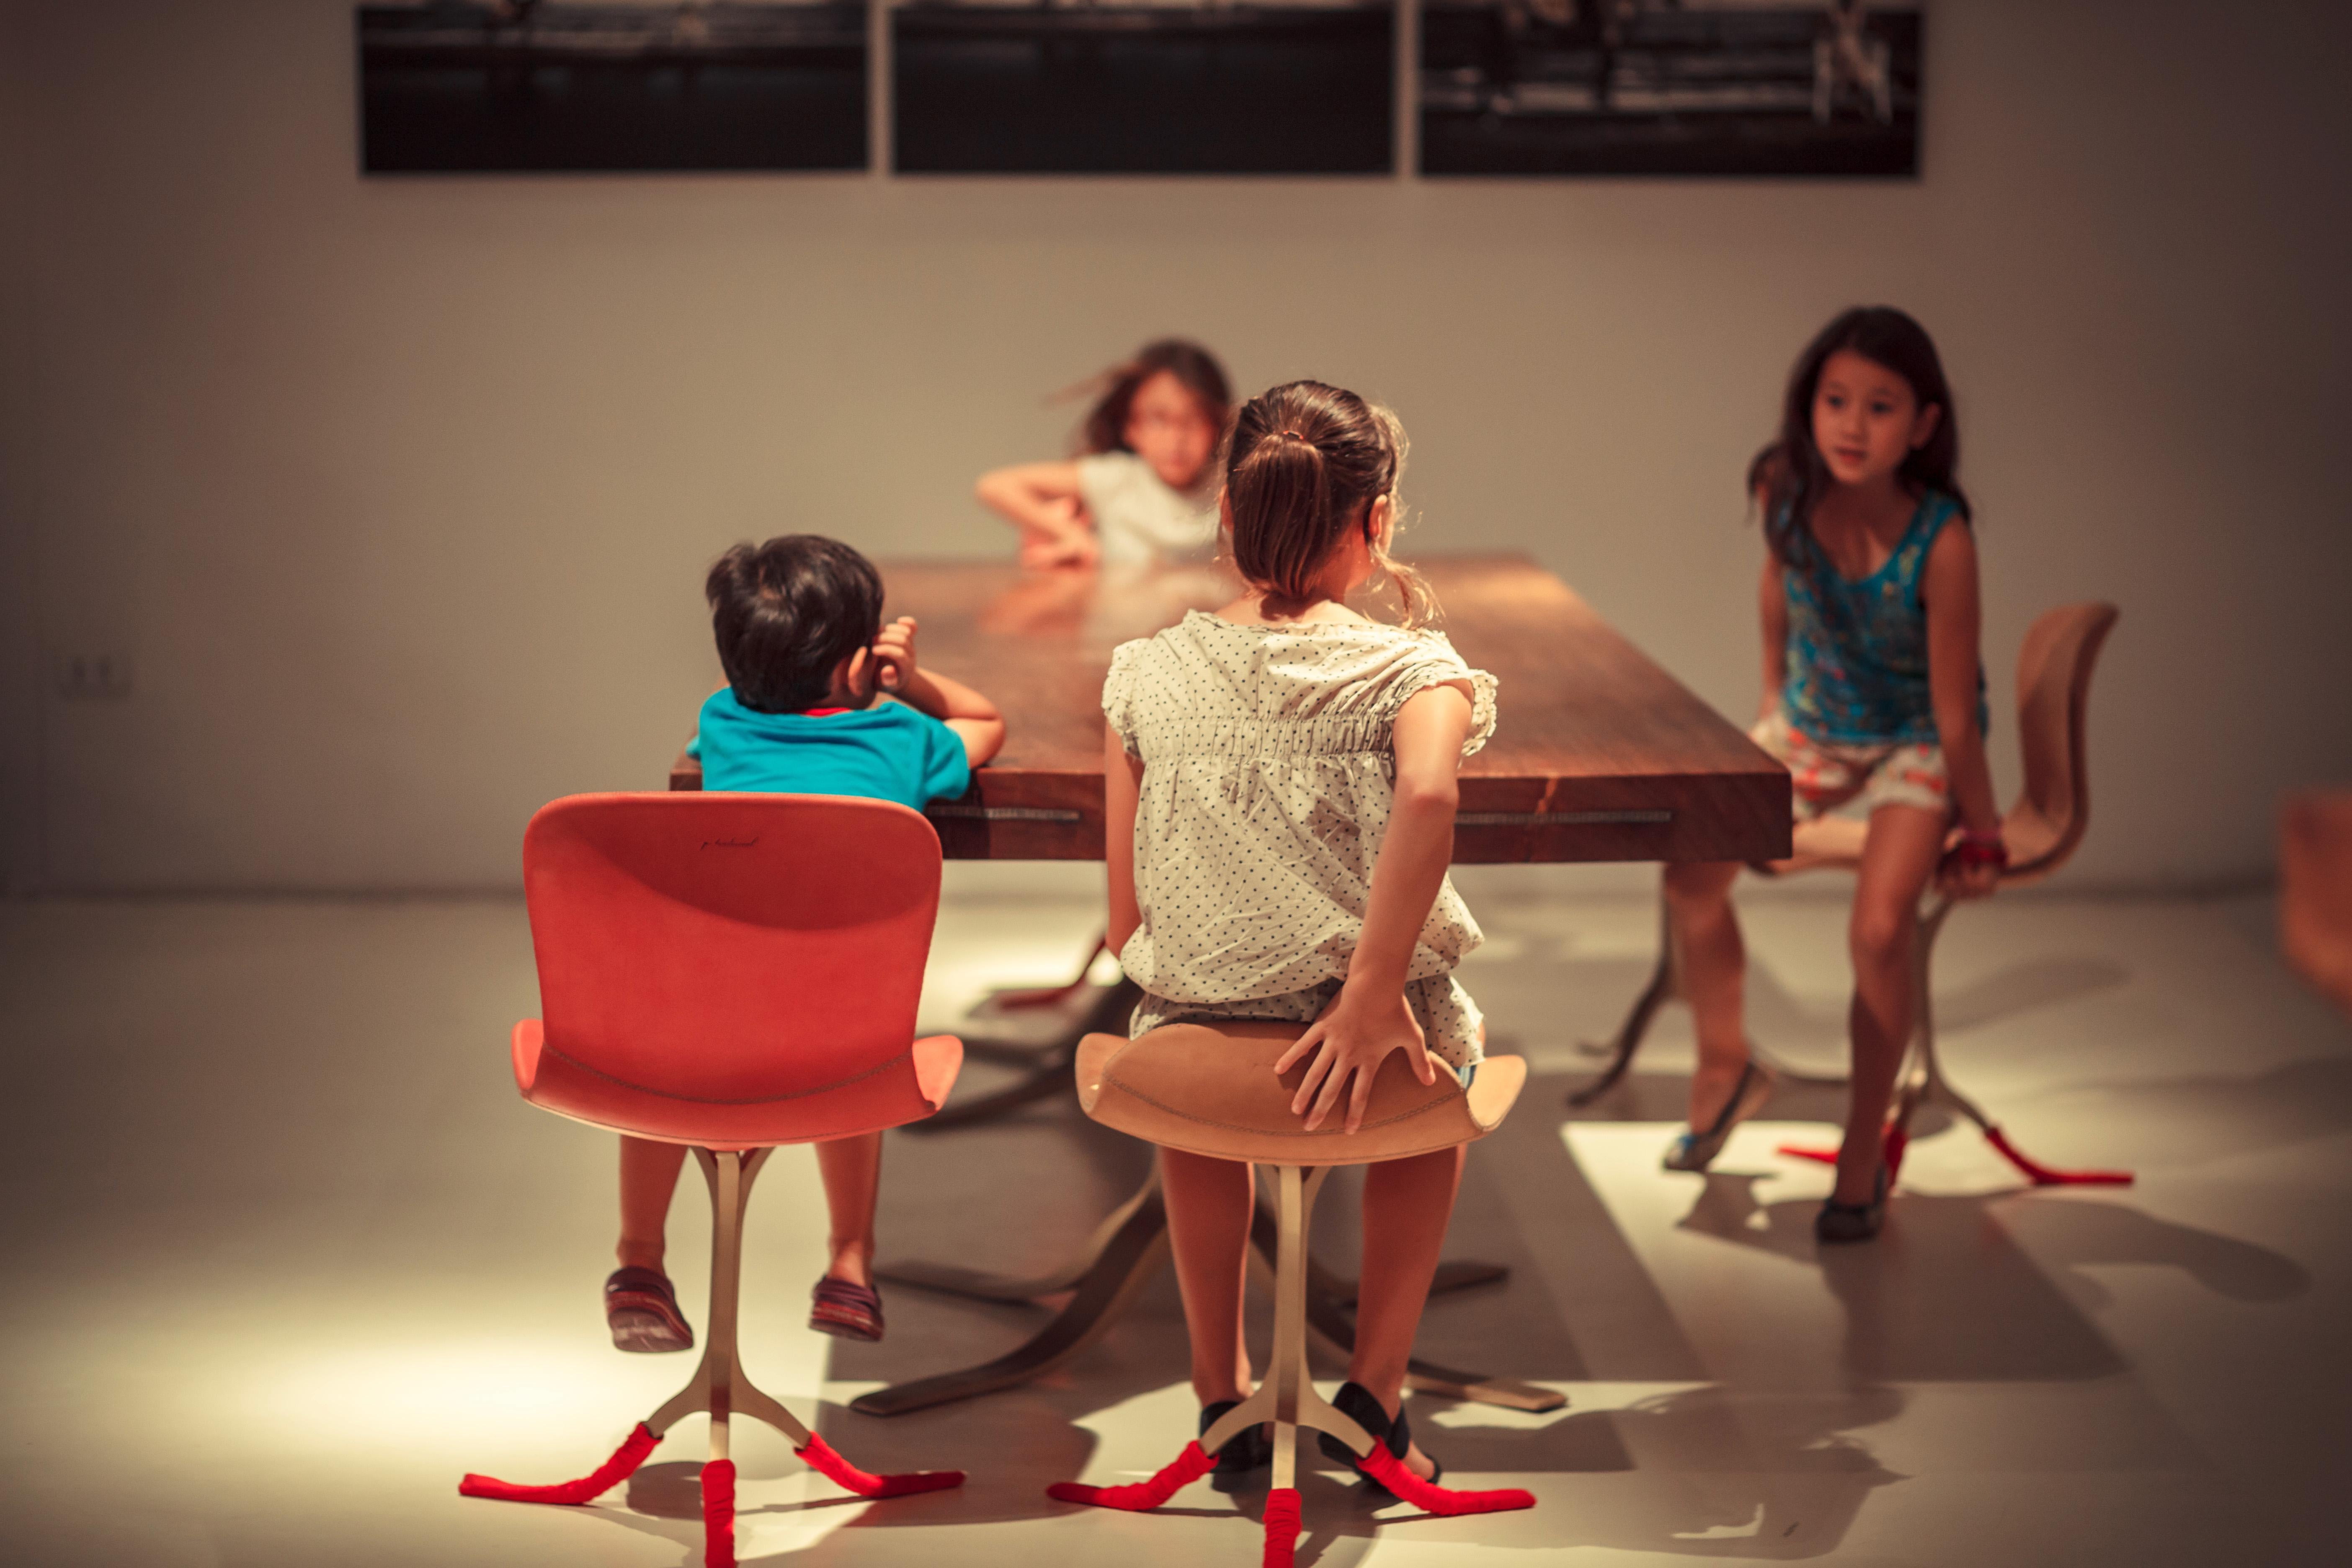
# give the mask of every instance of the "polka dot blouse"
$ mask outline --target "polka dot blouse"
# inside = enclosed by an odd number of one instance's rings
[[[1217,1004],[1281,996],[1344,978],[1368,909],[1372,871],[1393,806],[1392,721],[1408,700],[1433,683],[1466,682],[1475,712],[1465,756],[1483,747],[1496,727],[1495,678],[1467,667],[1443,635],[1359,622],[1247,626],[1195,610],[1176,626],[1116,649],[1102,697],[1107,720],[1144,767],[1135,831],[1135,882],[1142,922],[1119,956],[1128,975],[1150,994],[1179,1004]],[[1407,969],[1409,982],[1447,975],[1483,935],[1448,879],[1442,886]]]

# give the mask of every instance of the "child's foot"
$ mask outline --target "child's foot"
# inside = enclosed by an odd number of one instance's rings
[[[1394,1418],[1389,1417],[1376,1397],[1360,1384],[1345,1383],[1331,1401],[1335,1408],[1357,1421],[1377,1446],[1384,1447],[1412,1475],[1433,1485],[1443,1477],[1443,1465],[1419,1448],[1412,1437],[1408,1413],[1402,1404]],[[1318,1435],[1321,1452],[1357,1469],[1365,1485],[1384,1492],[1385,1489],[1366,1471],[1351,1450],[1336,1437],[1327,1433]]]
[[[694,1346],[694,1333],[677,1307],[670,1279],[658,1269],[625,1266],[611,1274],[604,1284],[605,1311],[614,1347],[624,1352],[647,1353],[684,1351]]]
[[[828,1275],[818,1281],[812,1290],[813,1303],[808,1327],[817,1331],[851,1340],[879,1342],[884,1336],[885,1325],[879,1294],[869,1286],[861,1285]]]
[[[1264,1423],[1247,1427],[1226,1442],[1215,1456],[1214,1473],[1231,1476],[1265,1467],[1272,1460],[1272,1442]],[[1205,1437],[1213,1426],[1241,1402],[1228,1399],[1205,1405],[1201,1409],[1198,1436]]]
[[[1759,1110],[1770,1097],[1776,1086],[1771,1074],[1750,1059],[1744,1065],[1736,1083],[1716,1114],[1705,1125],[1696,1122],[1675,1140],[1662,1162],[1667,1171],[1703,1172],[1708,1168],[1739,1122]]]

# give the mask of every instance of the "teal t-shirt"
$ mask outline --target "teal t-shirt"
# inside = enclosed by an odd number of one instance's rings
[[[970,768],[962,739],[944,723],[908,706],[885,700],[867,709],[818,715],[758,712],[740,704],[730,689],[720,689],[705,701],[688,752],[702,761],[705,789],[857,796],[892,801],[920,810],[931,800],[961,796],[970,785]]]

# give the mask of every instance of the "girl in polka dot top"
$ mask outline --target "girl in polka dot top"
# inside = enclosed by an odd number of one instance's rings
[[[1307,1064],[1294,1107],[1311,1129],[1336,1116],[1355,1131],[1381,1062],[1400,1050],[1423,1081],[1475,1071],[1485,1033],[1480,1015],[1452,973],[1482,934],[1449,880],[1458,763],[1493,733],[1495,679],[1466,666],[1442,634],[1417,628],[1431,606],[1423,584],[1388,555],[1405,442],[1394,416],[1345,390],[1300,381],[1267,391],[1236,414],[1226,455],[1221,521],[1248,592],[1232,604],[1117,649],[1106,684],[1109,938],[1142,995],[1132,1032],[1185,1020],[1274,1019],[1310,1025],[1280,1065]],[[1368,1166],[1357,1345],[1339,1405],[1377,1429],[1396,1419],[1406,1363],[1453,1201],[1464,1152],[1457,1149]],[[1250,1371],[1241,1338],[1242,1279],[1253,1196],[1247,1165],[1163,1150],[1163,1183],[1205,1423],[1248,1393]],[[1394,581],[1407,606],[1406,626],[1372,622],[1342,601],[1378,575]],[[1407,1466],[1425,1477],[1436,1467],[1411,1447]],[[1223,1458],[1229,1467],[1250,1459],[1238,1438]]]

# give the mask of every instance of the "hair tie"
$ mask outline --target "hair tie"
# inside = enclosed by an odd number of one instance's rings
[[[1307,443],[1307,438],[1298,431],[1286,428],[1272,432],[1270,438],[1278,438],[1286,437]]]

